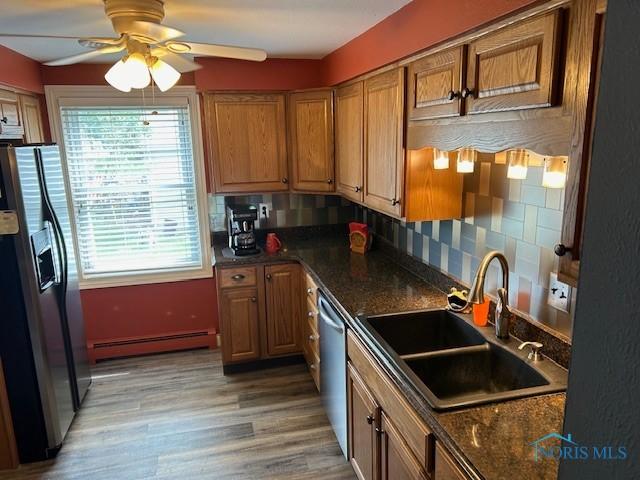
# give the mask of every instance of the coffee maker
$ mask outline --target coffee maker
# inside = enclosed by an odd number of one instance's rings
[[[240,256],[256,254],[260,252],[256,244],[256,239],[254,229],[254,223],[258,218],[258,208],[252,205],[240,205],[236,206],[230,206],[226,208],[229,240],[229,246],[235,255]]]

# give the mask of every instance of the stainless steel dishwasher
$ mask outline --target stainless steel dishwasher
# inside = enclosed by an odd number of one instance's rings
[[[346,327],[344,319],[327,299],[320,293],[318,299],[320,347],[320,380],[322,401],[327,414],[345,458],[347,458],[347,392],[346,357]]]

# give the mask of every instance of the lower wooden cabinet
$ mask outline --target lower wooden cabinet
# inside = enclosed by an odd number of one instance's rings
[[[222,337],[223,362],[225,365],[301,353],[301,323],[303,299],[302,289],[301,266],[295,262],[289,264],[259,265],[246,267],[218,268],[216,274],[218,289],[220,328]]]
[[[300,352],[301,348],[300,320],[301,314],[301,273],[299,264],[281,264],[265,266],[267,346],[268,356],[276,356]]]
[[[444,448],[438,443],[436,443],[435,454],[435,465],[434,480],[468,480],[469,478],[467,475],[463,473],[460,467],[457,463]]]
[[[382,412],[380,424],[381,454],[381,471],[380,480],[428,480],[429,477],[407,446],[401,434],[384,412]]]
[[[348,363],[347,392],[348,422],[348,458],[359,480],[373,480],[377,478],[376,473],[378,462],[378,426],[380,409],[374,398],[353,366]]]
[[[221,325],[223,360],[227,363],[255,360],[260,357],[259,319],[260,315],[258,301],[258,288],[235,288],[222,290],[219,297]]]

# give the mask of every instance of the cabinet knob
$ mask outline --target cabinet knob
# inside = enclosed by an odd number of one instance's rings
[[[399,203],[400,205],[400,200],[395,198],[394,197],[391,201],[391,205],[394,206],[398,205]]]
[[[371,415],[368,415],[366,418],[367,423],[370,425],[373,423],[374,419],[375,418]]]
[[[573,248],[569,247],[568,247],[563,244],[556,244],[554,248],[554,252],[557,256],[561,257],[565,255],[567,252],[571,252]]]
[[[360,192],[362,189],[363,188],[359,186],[355,186],[355,192]]]
[[[244,279],[245,277],[245,275],[241,274],[236,274],[231,277],[233,281],[240,281]]]
[[[333,182],[334,181],[330,178],[328,179],[327,180],[327,184],[332,184]]]
[[[375,431],[376,433],[380,435],[383,435],[385,432],[381,428],[377,427],[376,426]]]
[[[310,318],[314,317],[315,313],[312,311],[308,311],[308,317]]]
[[[317,336],[313,335],[310,335],[308,338],[309,341],[313,342],[317,340]]]
[[[316,370],[317,368],[316,364],[310,364],[309,367],[312,370]]]
[[[460,96],[460,92],[455,92],[452,90],[451,89],[448,93],[447,97],[450,101]]]
[[[8,118],[5,116],[3,116],[2,119],[0,119],[1,122],[6,124],[7,122],[8,124]]]
[[[461,97],[465,99],[469,97],[473,97],[475,94],[474,90],[470,89],[467,87],[466,87],[462,90],[461,95]]]
[[[282,181],[283,184],[287,184],[288,183],[288,179],[287,177],[283,177],[281,181]]]
[[[269,281],[273,280],[272,279],[272,274],[268,274],[270,273],[266,274],[266,279]]]
[[[307,288],[307,293],[308,295],[312,295],[313,293],[313,288]]]
[[[257,303],[257,298],[255,297],[251,297],[251,301],[255,303],[256,301]]]

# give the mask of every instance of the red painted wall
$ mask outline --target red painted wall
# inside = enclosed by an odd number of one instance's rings
[[[112,65],[112,63],[108,64],[96,63],[84,63],[58,67],[40,65],[43,85],[107,85],[104,75]],[[194,77],[192,72],[182,75],[177,85],[194,85]]]
[[[323,85],[322,70],[322,61],[306,59],[288,59],[270,58],[262,62],[256,62],[217,58],[198,58],[197,62],[203,65],[203,69],[195,71],[195,83],[198,91],[215,90],[292,90],[318,87]]]
[[[36,93],[43,93],[43,84],[40,72],[40,65],[38,62],[5,47],[0,44],[0,84],[2,84]]]
[[[323,58],[323,84],[328,85],[335,85],[354,77],[393,62],[496,19],[539,0],[414,0],[357,37]]]

